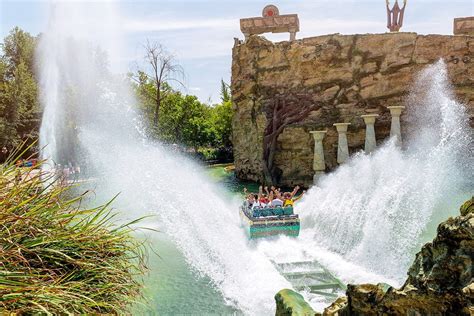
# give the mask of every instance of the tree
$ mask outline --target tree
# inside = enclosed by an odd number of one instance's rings
[[[223,79],[221,79],[221,99],[222,103],[224,103],[230,101],[231,101],[230,89],[228,84],[223,81]]]
[[[269,103],[266,108],[267,124],[265,131],[263,145],[263,157],[264,163],[263,168],[266,183],[277,185],[278,184],[281,171],[276,168],[273,164],[275,151],[278,137],[288,125],[297,123],[307,116],[310,112],[315,111],[321,108],[321,104],[312,102],[310,95],[290,94],[283,95],[276,95]]]
[[[38,97],[38,90],[37,83],[34,73],[34,52],[36,44],[36,38],[18,28],[14,28],[4,40],[4,43],[0,45],[2,52],[0,56],[0,145],[3,146],[15,147],[25,139],[36,139],[38,135],[41,113]]]
[[[36,45],[36,38],[25,32],[16,26],[14,29],[12,29],[7,37],[5,37],[4,42],[1,46],[3,51],[2,60],[3,58],[7,65],[7,76],[12,76],[15,68],[21,63],[24,63],[27,67],[28,71],[32,74],[34,73],[34,56]]]
[[[196,151],[201,146],[209,145],[213,136],[213,130],[209,119],[210,115],[210,109],[207,105],[200,102],[197,97],[188,95],[184,96],[180,92],[175,92],[167,95],[163,101],[159,125],[159,129],[160,137],[163,141],[171,143],[179,143],[191,147]]]
[[[163,88],[170,87],[170,82],[175,82],[183,86],[183,82],[179,80],[184,78],[184,72],[181,66],[175,63],[174,56],[168,53],[162,45],[156,42],[150,42],[148,39],[147,42],[144,46],[146,54],[145,55],[145,62],[151,67],[150,72],[143,71],[139,71],[139,76],[142,76],[141,80],[143,80],[143,76],[149,77],[155,88],[154,90],[148,89],[144,90],[146,96],[152,100],[154,104],[153,126],[157,127],[159,122],[160,108],[164,95],[170,90],[166,90]]]
[[[148,96],[156,94],[156,86],[151,78],[141,70],[136,74],[129,76],[133,78],[133,85],[141,108],[144,121],[149,123],[144,126],[155,126],[148,131],[149,135],[166,143],[178,143],[193,148],[195,152],[203,148],[209,151],[225,153],[226,157],[231,156],[231,134],[232,106],[230,92],[227,84],[221,81],[221,98],[223,102],[212,106],[205,103],[200,102],[196,96],[183,94],[173,89],[165,82],[161,86],[162,91],[167,91],[161,94],[161,102],[159,110],[159,117],[158,126],[153,125],[156,107],[155,101]]]
[[[232,147],[231,139],[232,133],[232,104],[230,100],[228,100],[211,108],[211,114],[210,121],[211,119],[211,124],[214,130],[214,140],[213,144],[218,147],[228,148]]]

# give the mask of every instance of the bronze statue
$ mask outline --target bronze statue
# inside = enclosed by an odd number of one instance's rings
[[[402,27],[403,23],[404,10],[405,10],[407,0],[404,0],[404,3],[402,8],[400,8],[398,4],[398,0],[395,0],[395,3],[392,9],[389,8],[389,0],[386,0],[387,14],[387,28],[389,28],[391,33],[392,32],[398,32],[401,27]]]

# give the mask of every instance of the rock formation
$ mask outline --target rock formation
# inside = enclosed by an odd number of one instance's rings
[[[348,132],[349,149],[351,153],[363,149],[365,140],[365,124],[360,114],[379,114],[375,125],[376,135],[379,142],[387,137],[390,131],[390,115],[387,106],[402,105],[415,75],[423,68],[441,58],[446,59],[449,74],[457,99],[468,106],[471,121],[474,125],[474,36],[466,35],[449,36],[439,35],[418,35],[414,33],[388,33],[384,34],[348,35],[335,34],[302,39],[290,42],[274,43],[258,36],[250,36],[246,42],[236,41],[233,50],[232,81],[231,85],[234,105],[233,134],[236,174],[239,178],[257,181],[264,181],[264,167],[270,165],[264,161],[265,137],[271,122],[276,102],[291,108],[294,113],[308,113],[291,122],[278,134],[271,165],[279,185],[310,184],[313,178],[313,152],[314,142],[309,131],[328,129],[324,142],[327,169],[336,167],[337,133],[332,124],[343,122],[351,123]]]
[[[408,278],[403,286],[399,290],[389,287],[386,291],[382,285],[348,285],[347,297],[341,298],[324,311],[323,315],[474,315],[474,288],[473,271],[474,249],[474,197],[461,207],[461,215],[454,218],[450,218],[438,226],[437,235],[433,241],[424,245],[416,257],[408,272]]]
[[[276,312],[276,316],[289,316],[287,315],[309,316],[314,315],[314,311],[311,307],[304,299],[302,295],[298,293],[288,289],[284,289],[275,294],[275,299],[277,306]]]
[[[437,235],[433,241],[424,245],[416,257],[408,272],[408,278],[405,283],[399,290],[383,284],[348,285],[346,296],[338,299],[330,306],[324,310],[323,315],[331,316],[358,315],[474,315],[474,288],[473,271],[474,249],[474,197],[461,206],[460,215],[442,222],[438,227]],[[280,302],[277,306],[277,315],[279,306],[286,306],[293,305],[293,310],[299,310],[294,306],[296,302]],[[292,298],[288,294],[287,299]]]

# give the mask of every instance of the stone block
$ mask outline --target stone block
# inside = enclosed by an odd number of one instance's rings
[[[453,22],[453,34],[458,35],[474,35],[474,16],[470,16],[472,17],[455,18]]]

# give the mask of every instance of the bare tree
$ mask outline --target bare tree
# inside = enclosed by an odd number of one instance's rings
[[[176,63],[174,56],[166,51],[166,50],[159,42],[152,42],[148,40],[144,46],[145,54],[144,58],[146,63],[150,66],[149,71],[143,71],[154,83],[156,90],[154,94],[149,93],[148,97],[153,100],[155,105],[153,124],[157,128],[159,120],[159,111],[165,92],[163,89],[165,84],[169,84],[170,82],[174,82],[184,87],[182,80],[184,80],[184,72],[182,67]]]

